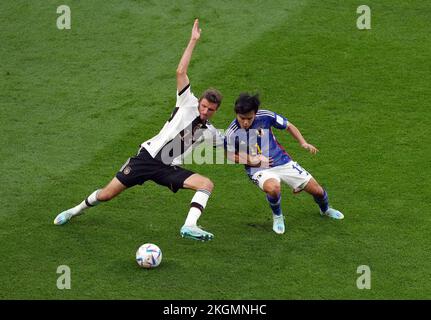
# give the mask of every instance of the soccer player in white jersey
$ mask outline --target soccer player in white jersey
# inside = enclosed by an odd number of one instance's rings
[[[234,109],[237,117],[231,124],[226,132],[225,143],[229,158],[244,163],[248,176],[266,193],[266,197],[273,212],[273,230],[278,234],[283,234],[285,230],[284,217],[280,206],[281,198],[281,181],[292,187],[294,194],[303,190],[312,195],[320,210],[321,215],[337,219],[345,218],[341,212],[330,207],[327,193],[312,176],[312,175],[295,162],[278,142],[272,132],[272,128],[285,130],[305,149],[314,155],[318,152],[317,148],[307,142],[297,128],[283,116],[267,110],[259,110],[260,101],[257,95],[253,96],[243,93],[236,100]]]
[[[179,233],[184,237],[204,241],[213,239],[213,235],[197,226],[197,222],[207,203],[213,189],[213,183],[208,178],[180,167],[179,166],[187,153],[205,140],[204,135],[209,132],[213,135],[219,135],[217,140],[223,145],[223,136],[207,121],[214,115],[221,104],[222,96],[216,89],[207,89],[198,100],[192,93],[187,72],[194,48],[200,37],[201,31],[197,18],[193,26],[190,40],[183,54],[176,71],[177,85],[177,98],[176,105],[169,119],[165,124],[158,135],[142,143],[136,156],[129,158],[116,175],[104,188],[94,191],[86,199],[76,206],[60,213],[54,220],[54,224],[61,225],[67,223],[70,219],[83,213],[85,209],[95,206],[101,202],[108,201],[120,194],[124,190],[138,184],[142,185],[145,181],[150,180],[169,188],[175,193],[181,188],[196,190],[191,202],[190,209],[184,224]]]

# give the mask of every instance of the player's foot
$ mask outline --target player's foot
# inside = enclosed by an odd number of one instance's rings
[[[326,216],[331,217],[331,218],[340,220],[344,218],[344,215],[339,211],[333,208],[329,207],[327,211],[326,212],[322,212],[321,210],[320,214],[323,216]]]
[[[64,211],[57,215],[57,216],[54,220],[54,224],[57,225],[62,225],[66,223],[74,216],[73,211],[72,209],[67,209],[69,210]]]
[[[212,240],[214,236],[213,234],[203,230],[200,228],[196,226],[183,226],[181,229],[180,233],[182,237],[196,240],[207,241]]]
[[[274,215],[273,213],[273,231],[278,234],[284,234],[285,230],[284,218],[283,214],[278,215]]]

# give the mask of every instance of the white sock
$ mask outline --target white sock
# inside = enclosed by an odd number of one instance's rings
[[[206,205],[210,195],[211,195],[211,192],[202,189],[197,191],[192,199],[191,203],[191,207],[190,209],[184,225],[187,226],[195,226],[197,225],[197,221]]]
[[[202,211],[197,208],[193,207],[191,207],[189,211],[188,215],[184,224],[184,225],[189,227],[198,225],[197,224],[197,221],[199,218],[202,212]]]
[[[91,207],[95,206],[100,203],[99,202],[97,199],[97,195],[100,190],[101,189],[99,189],[95,191],[83,201],[78,205],[71,209],[74,211],[73,214],[73,215],[77,215],[82,214],[84,210]]]

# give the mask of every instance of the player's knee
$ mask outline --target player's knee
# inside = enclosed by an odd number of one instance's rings
[[[278,194],[282,191],[281,190],[280,184],[274,184],[271,188],[273,194]]]
[[[269,194],[274,195],[279,194],[281,191],[281,187],[279,183],[269,183],[264,185],[264,191]]]
[[[212,192],[213,188],[214,188],[214,184],[213,183],[210,179],[206,178],[203,178],[201,182],[200,188]]]
[[[97,200],[102,201],[108,201],[115,197],[115,196],[114,192],[107,190],[101,190],[97,195]]]

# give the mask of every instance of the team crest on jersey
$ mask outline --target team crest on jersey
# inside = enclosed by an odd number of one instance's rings
[[[203,123],[199,123],[192,129],[193,135],[194,135],[196,131],[202,129],[207,128]]]
[[[182,136],[180,137],[183,142],[186,136],[187,137],[193,132],[189,130],[184,130],[184,132]]]
[[[123,171],[124,174],[127,175],[131,172],[131,167],[130,166],[126,166]]]

